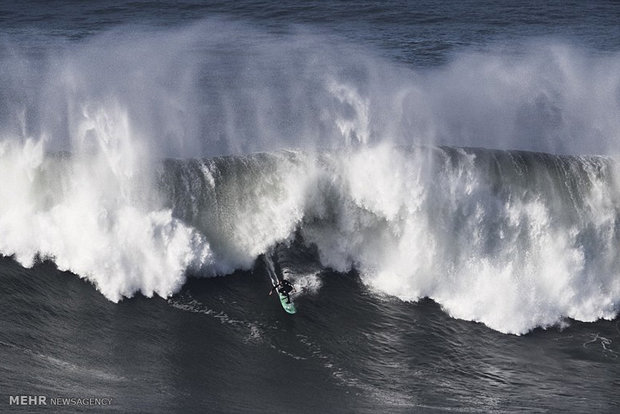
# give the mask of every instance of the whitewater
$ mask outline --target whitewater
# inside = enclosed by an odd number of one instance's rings
[[[496,331],[515,334],[566,323],[567,318],[585,322],[615,318],[620,308],[618,200],[618,165],[614,158],[620,141],[620,54],[594,53],[553,40],[539,39],[522,44],[461,52],[439,67],[417,69],[396,63],[346,41],[300,27],[289,35],[276,35],[236,22],[211,19],[183,28],[117,28],[77,43],[51,41],[33,49],[22,46],[18,39],[5,40],[0,47],[0,95],[0,253],[28,267],[44,259],[89,281],[108,299],[115,302],[137,295],[169,297],[180,290],[188,276],[209,277],[251,268],[259,258],[277,248],[307,248],[322,267],[340,272],[357,271],[363,283],[375,292],[411,302],[430,297],[451,317],[483,323]],[[293,277],[299,286],[310,284],[311,274]]]

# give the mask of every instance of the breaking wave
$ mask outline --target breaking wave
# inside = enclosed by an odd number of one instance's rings
[[[299,30],[287,35],[266,34],[239,23],[210,20],[188,28],[134,31],[120,29],[80,42],[49,45],[49,50],[24,50],[6,38],[1,50],[0,98],[0,251],[27,266],[44,257],[90,281],[113,302],[137,293],[167,297],[179,290],[188,272],[206,277],[251,268],[256,259],[279,245],[312,249],[321,265],[343,272],[355,269],[370,288],[407,300],[432,297],[453,317],[482,322],[499,331],[518,334],[559,323],[566,317],[584,321],[616,317],[620,298],[618,246],[618,184],[613,158],[577,155],[587,153],[613,154],[620,129],[620,56],[592,56],[569,46],[539,42],[523,46],[518,53],[461,54],[446,66],[415,70],[381,59],[341,41]]]

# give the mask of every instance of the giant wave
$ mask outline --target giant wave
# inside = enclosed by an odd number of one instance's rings
[[[615,161],[607,156],[551,155],[557,153],[613,152],[618,126],[618,56],[592,57],[570,47],[545,43],[527,46],[522,54],[478,53],[460,56],[445,67],[414,71],[338,42],[326,48],[323,37],[301,32],[284,39],[231,22],[207,21],[192,27],[144,33],[111,32],[71,47],[56,44],[53,53],[33,57],[8,42],[2,48],[2,97],[0,151],[0,252],[27,266],[46,258],[92,282],[109,299],[115,301],[138,293],[168,297],[179,290],[188,273],[206,277],[251,268],[257,258],[278,246],[304,246],[314,251],[321,266],[343,272],[354,269],[371,289],[410,301],[430,296],[454,317],[477,321],[502,332],[519,334],[571,318],[584,321],[616,317],[620,298],[618,246],[618,184]],[[475,149],[471,146],[529,149],[539,152]]]
[[[164,161],[158,170],[156,210],[140,204],[117,205],[123,191],[110,176],[74,178],[82,165],[66,156],[46,157],[5,192],[0,224],[2,252],[29,266],[37,255],[54,259],[58,266],[89,278],[111,301],[137,292],[169,296],[180,288],[188,268],[196,275],[216,275],[251,268],[256,258],[278,245],[303,245],[316,250],[321,265],[343,272],[356,269],[364,282],[375,289],[408,301],[430,296],[454,317],[478,321],[503,332],[521,333],[538,326],[551,326],[566,317],[587,321],[616,316],[620,291],[618,277],[618,193],[615,162],[603,157],[556,156],[542,153],[437,147],[402,147],[380,146],[360,150],[310,153],[288,151],[206,159]],[[25,163],[22,157],[1,172],[5,177]],[[101,195],[102,181],[112,194]]]

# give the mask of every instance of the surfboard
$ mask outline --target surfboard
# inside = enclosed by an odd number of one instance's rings
[[[285,311],[290,314],[294,314],[296,313],[296,309],[294,304],[291,299],[290,303],[287,303],[287,297],[279,292],[278,291],[278,295],[280,299],[281,304]]]
[[[271,258],[271,254],[265,254],[265,260],[267,267],[268,274],[270,278],[273,287],[275,287],[280,281],[277,276],[273,262]],[[278,295],[282,306],[285,311],[290,314],[296,314],[296,309],[294,304],[291,299],[287,304],[287,297],[276,290],[276,292]]]

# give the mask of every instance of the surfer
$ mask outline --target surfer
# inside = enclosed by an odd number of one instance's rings
[[[276,290],[287,298],[287,303],[291,303],[290,300],[290,293],[295,291],[294,287],[293,286],[288,280],[284,279],[280,281],[270,290],[269,295],[270,295]]]

